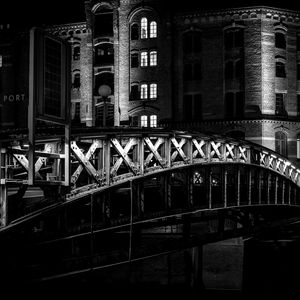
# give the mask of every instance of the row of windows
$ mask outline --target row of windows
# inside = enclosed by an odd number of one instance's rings
[[[151,100],[155,100],[157,97],[157,85],[156,83],[152,83],[150,84],[140,84],[142,85],[136,84],[132,84],[131,86],[130,99],[133,100],[137,100],[141,99],[144,100],[150,98]]]
[[[131,27],[131,40],[138,40],[140,36],[141,39],[147,39],[148,37],[153,38],[157,38],[157,25],[156,21],[154,21],[148,22],[148,19],[144,17],[143,17],[140,22],[140,31],[139,28],[139,24],[137,23],[132,24]]]
[[[146,115],[142,115],[140,116],[135,116],[131,117],[131,124],[132,126],[151,127],[157,127],[157,115],[149,115],[151,116]]]
[[[157,51],[149,51],[151,52],[146,51],[142,51],[139,56],[139,53],[132,53],[131,56],[131,66],[132,68],[136,68],[140,66],[142,67],[153,66],[157,66]]]

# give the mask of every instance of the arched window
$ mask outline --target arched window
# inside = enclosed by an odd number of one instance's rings
[[[156,66],[157,64],[157,51],[151,51],[150,54],[150,66]]]
[[[157,115],[151,115],[150,118],[150,127],[157,127]]]
[[[141,52],[141,67],[145,67],[148,66],[148,54],[145,50],[144,52]]]
[[[231,29],[227,29],[224,33],[224,41],[225,49],[230,49],[234,48],[243,47],[244,43],[244,32],[242,28],[229,28]]]
[[[148,30],[147,25],[148,27],[148,22],[147,18],[142,18],[141,21],[141,38],[144,39],[148,38]]]
[[[157,23],[154,21],[153,20],[150,24],[150,38],[156,38],[157,36]]]
[[[141,97],[139,98],[143,99],[147,99],[148,97],[148,89],[147,84],[142,84],[141,87]]]
[[[132,24],[131,27],[131,40],[138,40],[139,36],[139,29],[138,24],[134,23],[136,24]]]
[[[147,127],[148,126],[147,121],[147,116],[146,115],[142,115],[141,118],[141,127]]]
[[[80,58],[80,45],[76,45],[75,47],[74,45],[73,52],[73,60],[79,60]]]
[[[275,132],[275,151],[280,154],[284,156],[287,156],[287,136],[284,132],[280,131],[276,131],[278,132]]]
[[[193,53],[197,53],[201,52],[202,45],[201,47],[202,41],[201,32],[195,31],[192,31],[184,33],[183,38],[183,52],[186,54]]]
[[[80,88],[80,73],[76,73],[75,75],[74,73],[73,88]]]
[[[156,83],[152,83],[151,85],[150,83],[150,99],[156,99],[157,97],[157,85]]]
[[[139,67],[139,54],[137,53],[132,53],[131,56],[131,68],[135,68]]]
[[[277,32],[279,31],[275,32],[275,47],[277,48],[286,49],[286,37],[284,33],[282,32]]]

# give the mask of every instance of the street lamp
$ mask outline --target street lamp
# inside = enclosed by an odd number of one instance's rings
[[[98,93],[101,97],[102,102],[103,100],[103,127],[106,127],[106,123],[107,109],[107,105],[106,105],[108,98],[109,95],[111,95],[111,90],[110,86],[103,84],[105,85],[101,85],[98,90]]]

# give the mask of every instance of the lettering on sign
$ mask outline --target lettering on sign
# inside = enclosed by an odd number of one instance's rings
[[[4,96],[3,94],[3,99],[1,100],[5,103],[10,102],[21,102],[25,100],[25,94],[5,94]]]

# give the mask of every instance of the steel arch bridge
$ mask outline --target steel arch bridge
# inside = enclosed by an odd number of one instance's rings
[[[22,265],[23,275],[30,272],[39,278],[50,278],[102,267],[167,251],[195,242],[210,240],[210,236],[234,236],[255,227],[258,223],[253,212],[268,207],[279,207],[283,213],[286,207],[299,207],[300,170],[287,159],[268,149],[248,142],[215,135],[207,135],[195,132],[169,131],[161,129],[144,130],[140,129],[114,129],[98,132],[86,129],[74,134],[69,142],[62,136],[38,136],[34,156],[34,166],[30,166],[29,151],[24,139],[5,140],[1,144],[1,225],[0,236],[11,245],[16,245],[14,255]],[[36,188],[42,192],[42,200],[29,207],[20,205],[27,194]],[[34,186],[29,185],[29,169],[34,169]],[[54,258],[42,268],[49,256]],[[7,261],[7,269],[11,269],[11,262]]]

